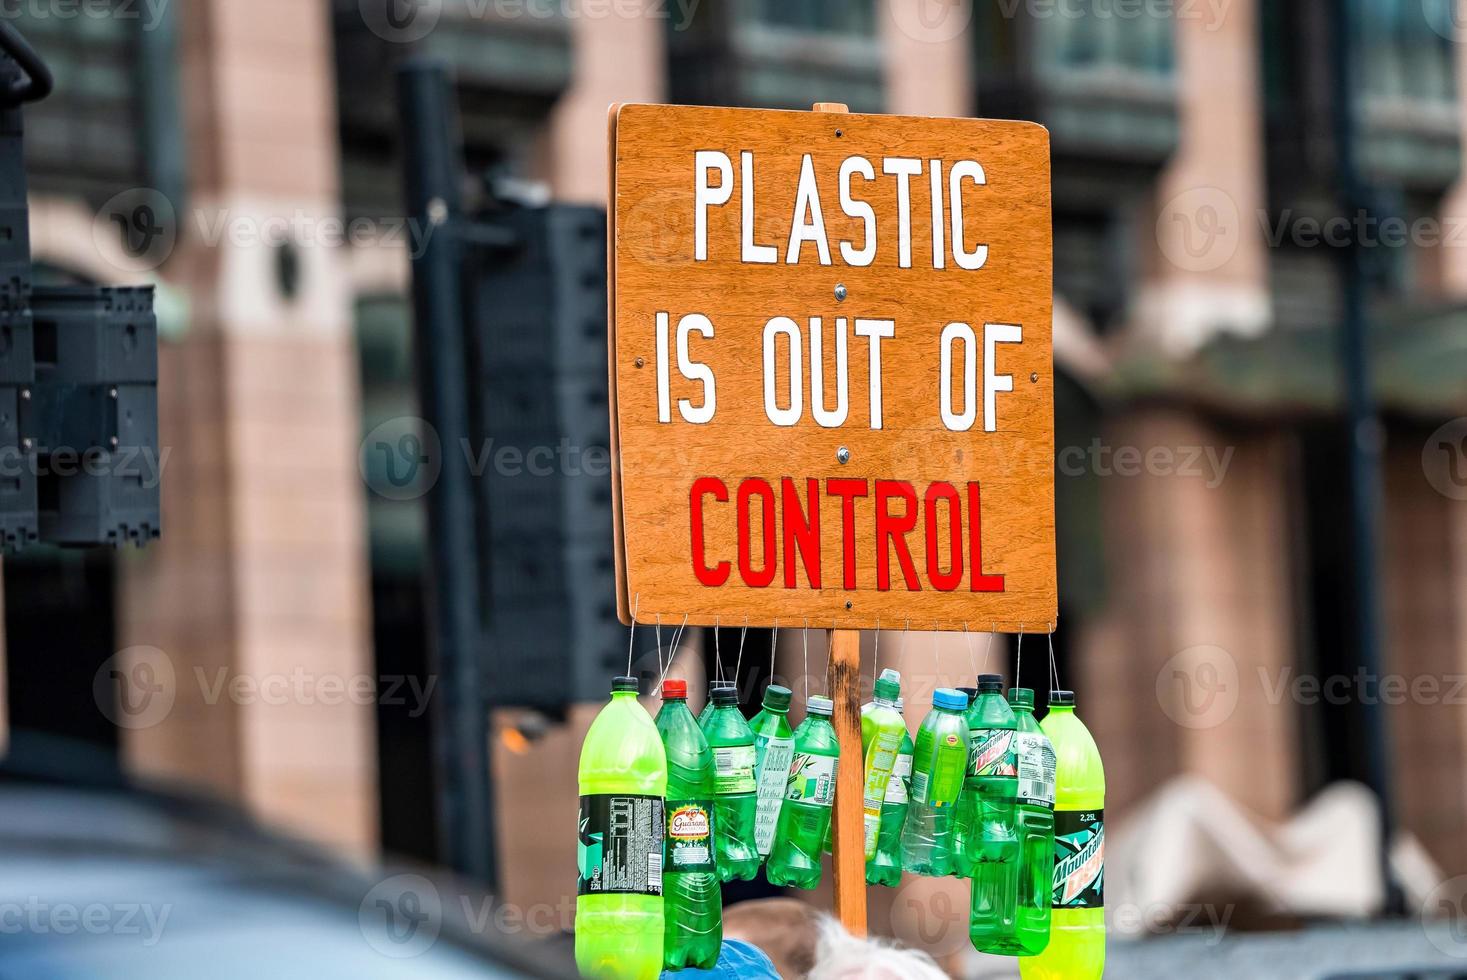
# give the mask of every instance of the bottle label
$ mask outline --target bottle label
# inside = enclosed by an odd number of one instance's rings
[[[971,749],[967,775],[972,778],[989,777],[1013,777],[1017,775],[1017,763],[1014,748],[1014,731],[1005,729],[972,729],[970,733]]]
[[[930,768],[915,770],[911,785],[912,801],[938,809],[954,806],[960,796],[969,755],[964,735],[949,732],[937,740],[920,732],[916,754],[923,757]]]
[[[713,748],[715,767],[715,792],[720,795],[731,794],[741,794],[755,792],[757,787],[755,774],[756,754],[755,747],[751,744],[738,746],[718,747]]]
[[[793,756],[793,738],[767,738],[756,735],[756,769],[757,795],[755,833],[756,847],[761,857],[767,857],[771,850],[781,807],[787,788]]]
[[[834,799],[838,761],[836,757],[803,753],[795,753],[787,786],[786,801],[801,802],[827,807],[832,806]]]
[[[1104,809],[1088,811],[1057,811],[1055,815],[1055,862],[1052,903],[1054,908],[1102,908],[1104,903]]]
[[[662,895],[664,820],[664,800],[656,796],[625,794],[595,794],[580,797],[577,850],[579,895],[603,894]]]
[[[1028,803],[1053,808],[1055,797],[1056,757],[1049,739],[1041,733],[1017,732],[1014,737],[1017,760],[1017,798],[1020,803]]]
[[[863,789],[863,809],[869,814],[879,815],[880,808],[885,799],[885,785],[877,790],[878,776],[882,771],[888,774],[887,785],[889,785],[889,778],[894,769],[897,753],[900,748],[902,735],[900,732],[884,732],[876,734],[872,741],[868,755],[865,785]]]
[[[669,801],[667,805],[667,870],[671,872],[711,872],[715,870],[714,860],[712,804],[707,801]]]
[[[912,755],[908,753],[898,755],[894,764],[884,799],[884,805],[906,805],[909,800],[909,785],[912,775]]]

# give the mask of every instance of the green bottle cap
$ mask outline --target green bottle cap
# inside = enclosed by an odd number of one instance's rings
[[[724,706],[737,705],[739,701],[737,688],[733,683],[725,682],[719,682],[711,686],[710,693],[711,701],[716,706]]]
[[[875,696],[888,701],[895,701],[900,693],[900,675],[898,671],[889,668],[882,671],[875,683]]]
[[[809,714],[819,715],[829,717],[833,712],[833,703],[831,699],[825,696],[813,695],[808,698],[806,707]]]
[[[1003,675],[986,673],[978,675],[977,682],[977,690],[981,694],[1003,693]]]
[[[1025,688],[1013,688],[1009,691],[1007,699],[1011,706],[1028,708],[1032,710],[1035,702],[1034,690]]]
[[[1052,707],[1074,707],[1075,703],[1075,696],[1073,691],[1065,690],[1051,690],[1049,697],[1049,705]]]
[[[788,711],[792,698],[792,690],[780,685],[770,684],[764,693],[763,702],[763,707],[771,711],[783,713]]]
[[[640,689],[639,678],[628,676],[619,676],[614,679],[612,689],[613,693],[622,692],[631,692],[638,693]]]

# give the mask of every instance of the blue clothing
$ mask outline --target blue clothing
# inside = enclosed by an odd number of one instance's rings
[[[723,940],[719,958],[712,970],[686,969],[679,971],[663,971],[662,980],[696,980],[703,977],[712,980],[740,980],[747,977],[756,980],[781,980],[770,959],[756,947],[738,940]]]

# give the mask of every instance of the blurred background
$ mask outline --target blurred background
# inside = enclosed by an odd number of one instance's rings
[[[427,495],[452,452],[422,420],[415,374],[410,264],[421,230],[405,196],[394,68],[419,55],[448,64],[458,104],[466,214],[481,227],[509,227],[536,243],[528,260],[475,251],[465,286],[467,324],[480,337],[576,335],[603,348],[607,104],[628,101],[795,108],[832,100],[860,112],[1037,119],[1052,132],[1060,622],[1052,655],[1105,757],[1113,844],[1108,888],[1114,938],[1139,940],[1128,976],[1144,976],[1144,957],[1352,923],[1329,943],[1347,967],[1467,963],[1467,289],[1467,197],[1461,185],[1466,12],[1446,0],[16,0],[0,6],[56,72],[56,93],[25,112],[30,224],[38,281],[157,285],[162,538],[140,550],[80,551],[31,546],[4,559],[0,738],[10,775],[8,848],[126,839],[82,877],[110,874],[145,844],[171,853],[178,838],[110,818],[71,790],[147,786],[172,820],[240,820],[300,861],[284,891],[340,868],[354,962],[397,963],[354,934],[375,887],[423,889],[379,869],[407,864],[444,907],[444,791],[432,743],[443,680],[431,660]],[[518,922],[461,922],[464,944],[502,932],[549,940],[572,925],[576,753],[629,643],[613,606],[604,372],[567,363],[560,343],[501,362],[485,355],[465,367],[488,406],[470,431],[483,451],[476,536],[482,558],[482,671],[494,901]],[[800,634],[726,630],[680,636],[676,671],[697,681],[734,663],[751,714],[771,669],[796,691],[822,688],[826,634]],[[910,705],[988,665],[1013,677],[1017,638],[893,632],[864,638],[868,662],[903,668]],[[995,969],[967,955],[964,889],[911,879],[901,890],[871,889],[872,928],[932,952],[958,976]],[[559,447],[553,472],[529,476],[490,452],[498,445]],[[1357,313],[1368,404],[1350,404],[1345,327]],[[1358,40],[1342,88],[1329,59],[1341,9]],[[637,669],[652,673],[677,624],[632,638]],[[1223,976],[1283,976],[1289,941]],[[1049,647],[1030,636],[1022,681],[1047,690]],[[174,830],[211,861],[258,846]],[[541,404],[523,378],[560,380],[556,404]],[[1381,939],[1340,939],[1390,911]],[[26,882],[55,882],[57,864],[35,861]],[[1349,154],[1339,153],[1341,106],[1354,131]],[[0,896],[26,904],[51,884]],[[128,969],[158,968],[137,949]]]

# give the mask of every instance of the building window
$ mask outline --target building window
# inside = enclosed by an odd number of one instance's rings
[[[878,112],[884,109],[885,84],[881,47],[875,31],[875,0],[732,0],[696,5],[687,25],[670,19],[668,39],[670,98],[679,103],[807,110],[812,103],[825,101],[845,103],[855,112]]]
[[[1144,8],[1139,16],[1115,10],[1115,0],[1095,0],[1094,4],[1076,5],[1072,9],[1062,5],[1049,15],[1035,17],[1036,55],[1041,67],[1089,75],[1131,76],[1165,78],[1173,74],[1175,66],[1172,17],[1153,13]]]
[[[19,5],[11,21],[50,66],[57,84],[50,97],[26,110],[27,168],[34,188],[44,192],[81,194],[98,203],[117,192],[147,183],[148,161],[144,135],[146,112],[140,80],[144,22],[140,17],[140,4],[83,5],[73,17],[36,14],[29,5]]]
[[[1451,37],[1454,0],[1356,0],[1357,28],[1364,55],[1363,87],[1365,96],[1373,100],[1407,100],[1419,103],[1452,104],[1455,100],[1454,52]]]
[[[875,32],[874,9],[870,2],[846,0],[758,0],[751,7],[754,18],[767,26],[807,32],[871,37]]]

